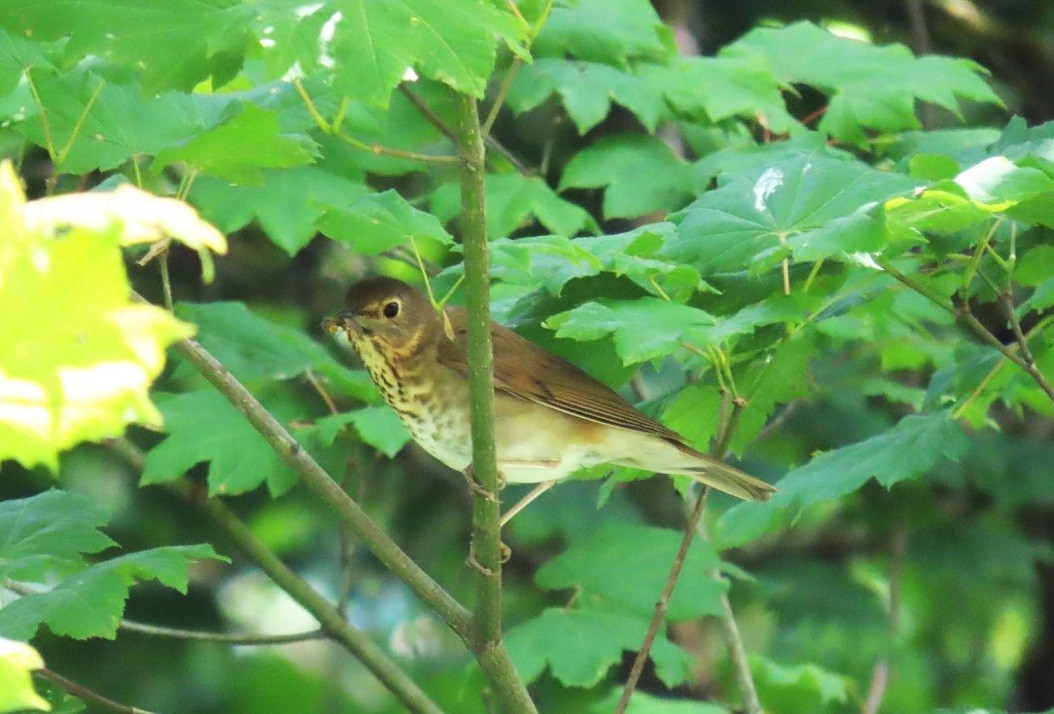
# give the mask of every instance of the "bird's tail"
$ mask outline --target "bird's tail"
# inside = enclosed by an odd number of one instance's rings
[[[749,501],[767,501],[778,489],[763,481],[683,444],[669,441],[669,445],[675,447],[676,451],[663,449],[666,453],[657,460],[653,454],[651,458],[622,460],[621,465],[633,466],[661,473],[685,475],[707,486]]]

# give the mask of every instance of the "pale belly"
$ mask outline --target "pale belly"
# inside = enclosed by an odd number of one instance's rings
[[[625,430],[603,427],[560,412],[499,393],[495,397],[495,436],[499,470],[507,483],[534,483],[564,478],[582,468],[617,459],[620,454],[630,452],[638,435]],[[404,421],[419,445],[432,456],[451,468],[462,471],[470,465],[472,457],[468,409],[436,410],[429,404],[425,411],[428,418],[412,420],[404,417]],[[539,420],[539,409],[545,418]]]

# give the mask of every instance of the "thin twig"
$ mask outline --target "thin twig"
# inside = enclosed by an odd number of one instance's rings
[[[304,371],[305,377],[311,385],[323,400],[332,415],[337,415],[339,411],[334,401],[327,391],[310,368]]]
[[[939,307],[953,316],[956,322],[976,335],[984,342],[995,348],[1032,378],[1054,403],[1054,387],[1038,369],[1036,365],[1027,361],[1013,349],[1004,344],[983,325],[972,313],[967,305],[956,307],[939,294],[895,268],[888,260],[877,255],[876,262],[884,271],[896,280],[926,298]]]
[[[627,681],[615,710],[615,714],[624,713],[635,690],[653,644],[667,612],[669,601],[687,556],[688,551],[704,510],[709,488],[703,486],[692,513],[685,528],[679,548],[672,565],[662,592],[656,605],[642,644],[635,658]]]
[[[1008,320],[1025,362],[1033,368],[1036,368],[1036,363],[1030,348],[1026,337],[1022,330],[1020,322],[1018,318],[1009,292],[1005,291],[1000,294],[1000,298],[1003,303],[1008,315]]]
[[[329,637],[323,630],[314,630],[306,632],[276,635],[221,633],[217,632],[193,630],[148,624],[126,619],[122,619],[118,624],[118,629],[131,632],[175,639],[215,642],[237,645],[266,645],[285,644]],[[38,594],[49,591],[47,587],[40,587],[5,578],[0,584],[2,588],[22,596]]]
[[[688,517],[679,551],[671,567],[666,583],[658,601],[640,650],[637,654],[616,710],[616,714],[623,714],[637,685],[645,663],[655,639],[665,617],[669,599],[674,589],[693,537],[698,534],[709,543],[709,536],[701,519],[709,489],[704,486],[694,508]],[[734,670],[748,714],[758,714],[762,711],[744,647],[727,593],[722,593],[720,597],[722,630],[729,648]],[[747,402],[729,389],[732,406],[729,417],[710,453],[716,458],[723,458]],[[716,580],[721,580],[723,576],[716,570],[707,573]]]
[[[891,636],[896,636],[899,627],[901,604],[903,563],[907,552],[908,530],[902,526],[895,530],[892,541],[889,580],[888,624]],[[867,698],[862,709],[862,714],[878,714],[892,671],[888,659],[882,658],[874,667]]]
[[[118,627],[125,631],[167,638],[221,643],[233,645],[280,645],[328,638],[329,634],[321,629],[295,633],[274,635],[209,632],[166,627],[122,619]]]
[[[76,697],[85,701],[122,714],[154,714],[148,710],[142,709],[114,701],[102,695],[47,668],[42,668],[34,671],[34,674]]]
[[[512,84],[522,64],[522,59],[519,57],[515,57],[506,73],[501,85],[482,127],[482,131],[485,136],[489,135],[493,125],[506,99]]]

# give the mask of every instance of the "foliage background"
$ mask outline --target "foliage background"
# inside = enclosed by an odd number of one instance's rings
[[[887,289],[839,293],[864,270],[797,245],[790,277],[795,288],[810,281],[848,303],[777,305],[782,254],[738,256],[727,269],[755,259],[751,275],[722,277],[722,264],[680,264],[666,252],[672,234],[654,228],[634,244],[638,263],[610,268],[616,251],[602,242],[535,241],[535,235],[609,234],[659,222],[703,194],[717,202],[681,216],[681,227],[696,221],[710,231],[723,205],[721,188],[704,193],[719,172],[755,182],[774,154],[720,153],[768,138],[755,112],[767,112],[766,124],[781,135],[791,116],[825,123],[840,147],[891,173],[874,181],[891,181],[883,200],[911,186],[888,176],[941,179],[983,159],[985,147],[998,139],[1020,168],[1051,175],[1039,158],[1050,130],[1001,134],[1010,114],[1033,126],[1054,119],[1054,9],[1047,2],[666,2],[657,6],[683,48],[710,56],[755,27],[808,20],[866,34],[877,44],[972,58],[993,72],[989,82],[1007,108],[949,69],[920,78],[920,104],[906,98],[931,129],[965,126],[988,130],[972,134],[872,127],[863,133],[856,122],[869,110],[897,124],[897,97],[882,96],[882,83],[913,73],[888,59],[860,71],[880,78],[855,98],[867,108],[816,115],[831,99],[806,80],[781,99],[747,76],[719,77],[703,98],[671,85],[667,97],[680,97],[679,132],[659,128],[660,101],[644,82],[607,90],[603,67],[638,67],[671,52],[637,2],[578,2],[562,32],[539,36],[535,54],[554,57],[566,50],[595,63],[585,80],[543,60],[521,69],[493,135],[542,178],[528,181],[500,160],[488,184],[497,314],[603,378],[642,398],[652,412],[704,446],[718,427],[697,413],[717,413],[722,399],[707,359],[653,360],[679,345],[648,340],[687,327],[654,291],[705,303],[724,318],[755,302],[775,312],[737,331],[729,327],[738,383],[755,382],[758,357],[774,346],[775,364],[731,446],[746,468],[773,481],[815,453],[886,435],[789,488],[794,523],[743,509],[725,518],[731,499],[713,497],[709,524],[733,579],[731,594],[762,700],[772,711],[860,710],[880,661],[892,670],[883,711],[982,708],[1036,712],[1054,706],[1053,413],[1035,386],[1009,366],[981,385],[996,357],[916,294]],[[174,248],[168,261],[177,316],[198,326],[200,340],[297,432],[334,474],[347,474],[349,492],[428,571],[464,601],[472,595],[465,565],[469,507],[462,478],[440,470],[399,435],[361,376],[340,366],[317,325],[337,309],[345,286],[365,273],[386,272],[413,279],[412,234],[436,274],[460,261],[446,230],[456,234],[457,191],[450,168],[358,151],[315,127],[296,91],[267,83],[276,66],[298,59],[324,118],[337,112],[342,92],[367,100],[384,93],[384,84],[314,84],[295,32],[319,33],[320,27],[275,27],[280,48],[296,56],[252,56],[239,75],[235,39],[220,25],[174,31],[159,44],[140,74],[111,71],[104,87],[89,66],[46,68],[65,29],[23,44],[6,38],[2,78],[39,66],[39,91],[51,124],[18,113],[29,105],[25,87],[1,83],[4,153],[17,161],[30,198],[113,184],[118,175],[171,195],[189,185],[188,201],[229,235],[229,253],[215,258],[215,280],[202,282],[200,256]],[[239,558],[184,499],[161,487],[139,488],[189,473],[217,493],[242,493],[229,501],[255,534],[322,590],[339,600],[346,593],[349,618],[393,652],[434,698],[454,711],[483,711],[478,675],[454,638],[332,518],[185,363],[173,359],[152,392],[172,436],[131,427],[126,441],[87,445],[63,453],[56,478],[62,489],[84,496],[110,512],[105,531],[124,551],[212,542],[233,564],[204,561],[194,569],[187,596],[151,584],[136,586],[127,618],[195,630],[311,630],[312,623],[256,569]],[[605,601],[645,616],[673,553],[662,538],[685,519],[681,497],[663,480],[565,484],[517,519],[509,537],[515,556],[506,566],[506,617],[524,677],[545,711],[601,709],[632,661],[618,647],[592,652],[601,632],[617,641],[618,620],[597,622]],[[398,706],[365,670],[332,643],[310,641],[282,648],[233,648],[122,632],[115,641],[59,637],[44,629],[32,641],[51,668],[122,701],[159,711],[399,711]],[[641,688],[676,701],[738,702],[731,671],[703,574],[714,556],[703,545],[690,562],[671,635],[689,656],[658,652]],[[937,234],[927,254],[944,298],[958,285],[966,268],[947,257],[970,253],[993,223],[966,206],[947,223],[922,224],[925,206],[890,209],[882,226]],[[1009,224],[1021,223],[1021,260],[1013,297],[1018,304],[1038,293],[1054,266],[1047,186],[1007,197],[1013,204],[1038,197],[1002,223],[992,240],[1006,256]],[[354,102],[344,116],[348,134],[410,151],[442,151],[444,138],[397,91],[388,112]],[[248,93],[243,104],[198,86],[199,102],[178,93],[143,111],[139,94],[188,89],[197,82],[190,58],[209,57],[219,86]],[[38,493],[57,483],[46,468],[4,463],[0,485],[5,500]],[[979,319],[1006,343],[1012,341],[994,292],[979,279],[967,285]],[[832,165],[843,158],[814,139],[797,137],[781,160]],[[834,309],[808,342],[785,340],[780,333],[801,314]],[[164,302],[156,265],[127,267],[133,287],[157,305]],[[337,424],[308,377],[323,381],[357,431],[333,442]],[[86,102],[99,102],[83,140],[59,155]],[[449,116],[445,91],[427,78],[413,87],[441,116]],[[866,244],[871,215],[850,207],[824,219],[855,221]],[[0,10],[0,27],[15,36],[26,2]],[[943,80],[976,100],[934,105]],[[704,160],[689,167],[651,133]],[[699,288],[699,273],[731,297],[722,302]],[[1052,371],[1049,327],[1037,356]],[[1040,326],[1050,299],[1023,321],[1026,328]],[[475,90],[473,68],[447,81]],[[77,15],[93,29],[106,28],[106,15]],[[1000,265],[981,252],[981,270],[998,276]],[[831,473],[843,474],[830,493],[815,495]],[[626,577],[587,566],[620,562]],[[452,284],[456,267],[435,278],[440,288]],[[192,185],[183,183],[187,164],[201,170]],[[200,453],[220,433],[208,465]],[[501,21],[474,18],[500,35]],[[691,676],[669,688],[687,661]],[[494,74],[484,112],[504,73]],[[140,43],[135,16],[122,19]],[[588,27],[617,39],[598,43]]]

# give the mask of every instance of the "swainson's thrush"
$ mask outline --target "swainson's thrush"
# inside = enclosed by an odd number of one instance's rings
[[[535,345],[508,328],[492,323],[495,410],[494,427],[499,471],[508,483],[542,483],[564,478],[580,468],[605,463],[634,467],[658,473],[682,474],[740,498],[765,501],[776,489],[685,444],[683,437],[640,412],[613,391],[567,361]],[[465,345],[467,316],[462,308],[446,307],[449,327],[425,297],[404,282],[381,276],[363,281],[348,289],[344,311],[324,323],[327,331],[350,342],[386,399],[424,450],[451,468],[464,471],[471,463],[471,438]]]

